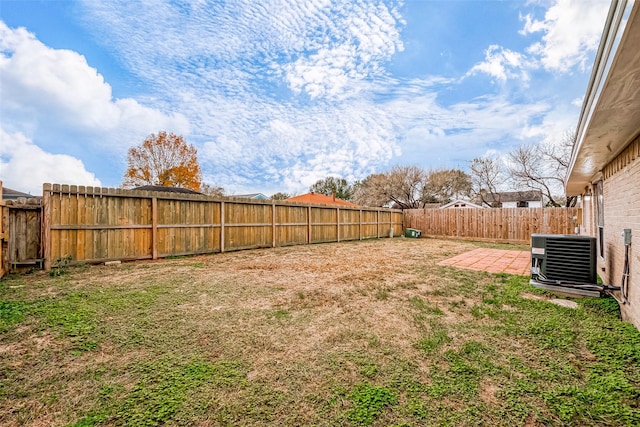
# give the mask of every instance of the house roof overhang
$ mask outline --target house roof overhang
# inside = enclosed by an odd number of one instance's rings
[[[576,131],[576,141],[570,161],[566,181],[566,191],[568,195],[581,194],[587,185],[599,179],[603,168],[612,160],[637,136],[640,129],[640,44],[640,0],[613,0],[611,5],[583,104]]]

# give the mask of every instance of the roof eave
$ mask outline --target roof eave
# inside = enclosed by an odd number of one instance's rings
[[[640,38],[640,23],[636,22],[639,16],[640,3],[633,0],[613,0],[607,18],[582,107],[576,131],[576,144],[573,148],[566,179],[566,195],[580,195],[586,186],[600,178],[602,168],[616,156],[637,135],[638,127],[634,117],[640,116],[640,97],[632,90],[636,81],[640,84],[640,59],[636,53]]]

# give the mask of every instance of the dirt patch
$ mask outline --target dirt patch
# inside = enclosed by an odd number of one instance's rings
[[[535,300],[545,301],[553,304],[567,308],[576,309],[578,308],[578,303],[574,301],[566,299],[551,298],[547,296],[538,295],[527,293],[521,293],[521,297],[526,299]]]
[[[479,393],[480,399],[485,403],[491,405],[495,405],[499,403],[497,395],[500,389],[497,385],[491,382],[486,381],[481,383]]]

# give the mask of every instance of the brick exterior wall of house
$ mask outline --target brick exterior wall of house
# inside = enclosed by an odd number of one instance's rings
[[[604,168],[604,259],[599,257],[598,272],[605,283],[619,286],[622,279],[625,251],[624,243],[621,234],[625,228],[630,228],[632,232],[632,243],[629,253],[630,272],[628,297],[629,304],[621,306],[623,319],[629,321],[640,329],[640,155],[640,142],[637,138],[621,155]],[[595,214],[595,196],[590,209],[592,221]],[[597,227],[591,230],[591,235],[597,235]]]

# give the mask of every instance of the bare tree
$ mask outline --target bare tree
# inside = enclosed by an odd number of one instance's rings
[[[203,194],[215,197],[221,197],[225,195],[225,191],[223,187],[210,184],[206,183],[203,183],[200,188],[200,192]]]
[[[355,184],[355,188],[353,202],[366,206],[377,206],[394,205],[399,208],[404,209],[418,208],[423,207],[425,203],[422,197],[426,174],[424,170],[416,166],[395,166],[390,171],[383,173],[370,175],[362,181]]]
[[[387,178],[385,173],[380,173],[367,176],[364,180],[355,182],[354,185],[354,191],[352,199],[353,202],[363,206],[380,207],[390,203],[390,199],[386,196]]]
[[[493,206],[500,204],[499,186],[505,181],[504,168],[501,160],[495,157],[486,157],[477,157],[472,160],[470,165],[471,187],[471,192],[483,205]]]
[[[270,198],[272,200],[284,200],[289,198],[293,196],[292,195],[288,193],[280,192],[276,192],[278,193],[274,193]]]
[[[572,148],[575,142],[575,135],[571,132],[567,132],[560,142],[556,144],[523,145],[517,148],[509,154],[508,170],[511,178],[517,186],[524,187],[541,191],[547,200],[549,205],[557,207],[575,205],[575,197],[565,197],[564,190],[564,185]]]
[[[426,180],[422,192],[422,196],[421,200],[427,203],[448,203],[455,199],[463,197],[469,197],[472,188],[471,177],[463,171],[458,169],[441,169],[437,170],[432,170],[427,173]]]

